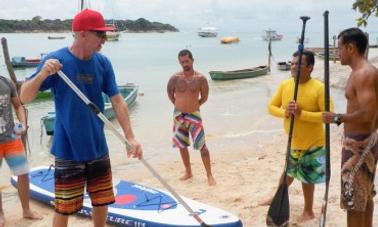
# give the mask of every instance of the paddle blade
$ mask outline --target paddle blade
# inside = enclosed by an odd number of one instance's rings
[[[275,227],[288,226],[289,220],[290,211],[289,202],[288,188],[286,184],[281,184],[273,198],[272,202],[269,208],[267,216],[266,221],[267,226]]]

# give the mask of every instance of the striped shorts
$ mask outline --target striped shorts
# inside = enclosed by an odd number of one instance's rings
[[[99,159],[92,161],[85,162],[68,160],[57,159],[55,162],[55,172],[54,176],[55,182],[55,211],[58,213],[67,215],[75,213],[81,210],[83,206],[84,190],[85,186],[91,201],[92,206],[103,206],[111,204],[115,202],[112,180],[110,160],[108,155],[107,155]]]
[[[18,176],[26,174],[29,172],[29,168],[26,157],[25,151],[21,139],[16,139],[18,140],[14,140],[0,144],[0,166],[1,168],[3,158],[5,159],[8,165],[11,170],[13,175]]]
[[[200,112],[196,111],[191,113],[184,113],[179,111],[175,109],[174,113],[173,138],[173,147],[184,148],[188,147],[190,145],[189,132],[193,141],[193,148],[197,150],[201,150],[206,147],[205,140],[205,135],[201,117]]]

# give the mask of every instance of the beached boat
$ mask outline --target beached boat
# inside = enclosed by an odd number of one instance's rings
[[[14,68],[19,68],[34,67],[38,66],[41,60],[41,58],[29,58],[18,56],[14,57],[12,57],[11,63]]]
[[[218,33],[217,34],[217,29],[214,27],[201,27],[198,32],[198,35],[201,37],[216,37]]]
[[[267,41],[271,40],[272,41],[278,41],[282,40],[283,36],[282,34],[276,34],[278,33],[274,30],[272,30],[268,29],[270,30],[265,30],[265,32],[262,36],[263,40]]]
[[[310,51],[314,52],[315,55],[320,58],[324,58],[324,48],[322,47],[308,47],[310,48],[306,48],[306,50],[310,50]],[[332,47],[329,47],[329,51],[330,57],[329,55],[329,60],[339,60],[339,56],[338,49],[334,47],[330,46]]]
[[[291,66],[291,62],[290,61],[288,62],[278,62],[277,65],[277,69],[282,71],[286,71],[290,70]]]
[[[211,77],[212,80],[229,80],[238,79],[251,78],[265,75],[269,72],[269,67],[264,65],[265,66],[260,66],[253,68],[239,70],[229,71],[210,71],[209,73]]]
[[[130,83],[125,84],[127,85],[118,86],[119,91],[122,96],[123,96],[125,101],[130,108],[135,102],[137,97],[138,91],[138,87],[136,84]],[[55,121],[55,116],[56,118],[55,112],[48,112],[46,115],[41,118],[41,123],[45,130],[47,135],[53,135],[54,131]],[[115,117],[115,113],[113,109],[109,98],[107,95],[103,94],[103,98],[105,105],[103,114],[109,119],[111,119]]]
[[[225,37],[221,39],[221,43],[224,44],[228,44],[237,43],[241,40],[237,37]]]
[[[63,36],[48,36],[47,38],[51,40],[61,39],[65,39],[67,37]]]

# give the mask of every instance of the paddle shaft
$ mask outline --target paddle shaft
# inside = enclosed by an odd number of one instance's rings
[[[88,99],[77,87],[62,71],[58,71],[57,73],[67,84],[80,98],[103,122],[106,126],[110,128],[115,135],[125,144],[128,149],[132,150],[133,146],[115,127],[106,117],[95,104]],[[142,158],[140,160],[145,167],[151,172],[153,176],[157,178],[164,187],[174,196],[177,201],[182,204],[185,209],[203,226],[209,226],[202,221],[198,214],[191,209],[191,208],[173,189],[160,175],[147,161]]]
[[[304,47],[303,45],[305,37],[305,34],[306,22],[311,18],[306,16],[299,17],[303,22],[301,35],[300,42],[298,46],[298,51],[299,53],[298,58],[296,75],[295,79],[295,83],[293,99],[295,102],[297,99],[299,82],[300,78],[301,71],[302,55]],[[291,148],[291,144],[293,131],[294,127],[294,121],[295,117],[293,113],[291,116],[290,122],[290,126],[289,130],[287,147],[286,154],[285,171],[284,169],[283,183],[286,184],[286,176],[288,169],[287,167],[289,160]]]
[[[330,98],[329,77],[329,73],[330,75],[329,68],[329,19],[328,21],[329,12],[325,11],[323,14],[324,18],[324,84],[325,88],[324,95],[325,111],[330,112]],[[331,174],[330,157],[330,126],[327,122],[325,125],[325,147],[326,169],[325,167],[326,175],[326,183],[325,181],[326,186],[323,200],[323,204],[319,224],[320,227],[324,227],[326,222],[326,217],[328,200],[329,186],[330,178]]]

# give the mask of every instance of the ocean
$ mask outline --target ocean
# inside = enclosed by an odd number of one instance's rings
[[[235,149],[247,149],[255,145],[262,146],[267,143],[274,143],[275,139],[283,133],[281,120],[268,115],[266,105],[280,81],[290,76],[289,72],[278,71],[275,67],[278,61],[287,61],[291,59],[291,55],[297,48],[296,40],[300,34],[289,33],[284,35],[283,41],[272,42],[272,74],[257,78],[231,81],[217,82],[211,80],[208,72],[212,70],[232,70],[252,67],[268,63],[268,43],[261,39],[262,32],[240,33],[221,33],[215,38],[201,38],[194,32],[179,32],[177,33],[123,33],[118,42],[108,42],[103,46],[102,53],[109,57],[113,65],[118,83],[132,82],[139,85],[139,94],[136,104],[130,108],[130,116],[135,136],[141,142],[144,149],[144,157],[153,163],[168,158],[175,157],[180,158],[176,150],[172,148],[171,141],[172,115],[173,107],[166,94],[166,84],[173,73],[181,70],[176,56],[181,49],[190,49],[194,56],[194,68],[208,78],[210,90],[209,99],[201,108],[208,145],[210,152],[231,152]],[[31,149],[29,160],[30,166],[45,165],[53,163],[53,157],[48,153],[51,140],[42,129],[40,118],[49,111],[53,111],[54,107],[51,101],[31,103],[27,105],[30,128],[29,133],[29,142]],[[31,57],[40,55],[71,44],[73,40],[71,33],[64,33],[65,39],[59,40],[49,40],[46,36],[63,34],[39,33],[17,33],[15,34],[0,34],[0,37],[7,37],[10,55]],[[122,161],[125,157],[123,145],[112,134],[110,130],[106,130],[111,156]],[[322,34],[309,34],[309,42],[305,46],[322,46]],[[10,174],[8,168],[5,164],[0,170],[0,185],[8,182]],[[220,37],[235,36],[240,38],[240,43],[225,45],[220,43]],[[16,69],[15,73],[19,79],[23,79],[31,75],[35,69]],[[2,55],[0,55],[0,75],[8,76]],[[343,100],[342,91],[335,90],[333,94],[336,100]],[[124,165],[131,166],[138,165],[137,161],[125,161]],[[341,102],[335,107],[341,109],[345,103]],[[123,166],[117,166],[121,168],[128,168]]]

